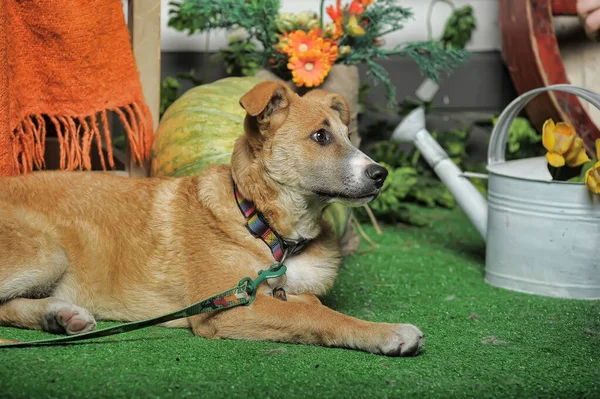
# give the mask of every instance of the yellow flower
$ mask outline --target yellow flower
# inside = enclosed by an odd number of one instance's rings
[[[585,183],[590,191],[596,194],[600,194],[600,162],[597,162],[594,166],[587,171],[585,177]]]
[[[336,37],[337,27],[335,23],[328,23],[330,24],[326,24],[324,28],[324,34],[328,37],[334,38]]]
[[[276,26],[280,32],[286,32],[292,30],[294,26],[296,23],[294,15],[290,13],[280,13],[276,21]]]
[[[570,149],[564,154],[564,158],[568,167],[576,167],[584,164],[590,161],[585,149],[583,139],[576,137]]]
[[[600,194],[600,161],[597,161],[595,165],[586,172],[585,177],[585,183],[590,191],[596,194]],[[600,160],[600,143],[600,139],[597,139],[595,143],[597,159]]]
[[[320,26],[320,21],[317,19],[312,19],[305,25],[306,29],[312,29],[316,28]]]
[[[341,55],[345,55],[350,53],[351,49],[351,47],[347,45],[344,45],[339,47],[339,54]]]
[[[313,19],[313,14],[307,11],[303,11],[297,14],[297,22],[302,25],[304,26],[305,25],[312,19]]]
[[[281,35],[280,34],[278,43],[274,46],[275,49],[283,53],[288,53],[288,51],[291,41],[287,33],[285,33]]]
[[[308,11],[303,11],[298,14],[297,15],[297,23],[301,26],[308,29],[311,29],[320,25],[320,21],[315,13],[307,12]]]
[[[291,71],[294,83],[299,87],[305,86],[309,88],[319,86],[323,81],[331,69],[331,66],[329,62],[329,56],[320,51],[316,51],[308,51],[291,57],[287,66]]]
[[[360,36],[365,34],[365,30],[358,24],[358,21],[356,15],[350,15],[349,19],[348,17],[348,22],[346,26],[346,30],[350,36]]]
[[[543,126],[543,132],[542,139],[543,145],[548,151],[546,157],[550,165],[557,167],[561,167],[565,165],[565,160],[564,155],[572,146],[576,137],[574,128],[567,123],[561,122],[555,125],[552,119],[548,119]]]

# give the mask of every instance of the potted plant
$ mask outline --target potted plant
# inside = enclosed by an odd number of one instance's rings
[[[385,85],[388,107],[396,103],[396,91],[385,68],[376,60],[394,55],[410,56],[425,74],[434,81],[438,81],[441,72],[455,66],[465,58],[465,52],[461,49],[450,48],[439,41],[432,40],[418,43],[409,43],[390,48],[384,47],[384,36],[402,29],[406,21],[412,17],[412,11],[397,4],[396,0],[352,0],[342,4],[341,0],[325,7],[325,1],[321,0],[319,13],[303,12],[297,14],[281,13],[279,0],[225,0],[217,1],[185,0],[180,3],[171,3],[169,26],[189,34],[216,29],[225,29],[230,32],[245,32],[230,38],[230,46],[222,52],[227,62],[239,62],[239,69],[252,73],[258,69],[257,75],[262,78],[284,80],[299,94],[316,87],[342,94],[349,103],[352,115],[351,130],[355,145],[359,144],[357,129],[357,118],[359,106],[359,75],[356,65],[366,64],[368,76],[375,82]],[[237,68],[230,67],[231,72]]]

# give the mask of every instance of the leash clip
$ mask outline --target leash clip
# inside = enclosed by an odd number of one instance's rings
[[[243,278],[239,283],[240,286],[245,285],[246,292],[251,296],[254,296],[260,284],[266,280],[279,277],[285,274],[288,268],[282,263],[275,263],[267,270],[259,270],[257,278],[253,280],[248,277]]]

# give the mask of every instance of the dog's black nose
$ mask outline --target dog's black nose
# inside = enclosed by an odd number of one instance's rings
[[[368,178],[373,180],[378,188],[382,186],[388,174],[387,169],[377,164],[372,164],[366,168],[365,172]]]

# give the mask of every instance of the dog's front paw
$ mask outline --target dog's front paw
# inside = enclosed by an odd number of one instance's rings
[[[65,333],[68,335],[81,334],[92,330],[96,327],[96,322],[93,316],[85,309],[67,302],[60,301],[51,304],[48,312],[45,317],[44,329],[50,332],[57,333]]]
[[[394,332],[387,342],[380,346],[382,353],[388,356],[414,356],[418,354],[424,343],[424,335],[416,326],[409,324],[399,324],[393,326]]]

